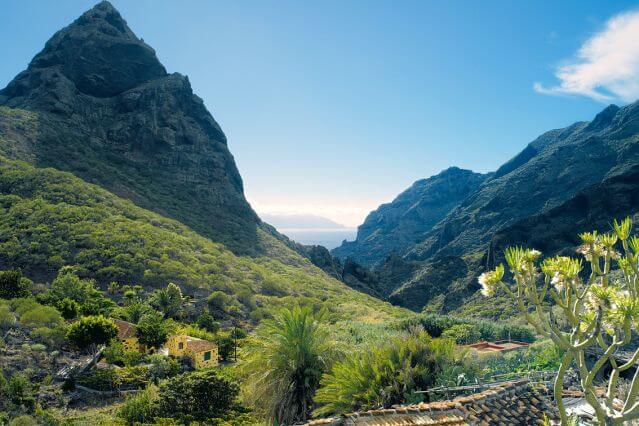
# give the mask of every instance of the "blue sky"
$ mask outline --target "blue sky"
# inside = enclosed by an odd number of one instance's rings
[[[350,226],[358,224],[370,209],[391,199],[413,182],[453,165],[484,172],[496,169],[542,132],[591,118],[609,102],[626,103],[636,98],[639,53],[633,33],[639,26],[632,13],[639,5],[632,2],[568,1],[554,2],[496,1],[225,1],[112,0],[134,31],[155,49],[168,71],[185,73],[224,130],[243,177],[247,196],[259,213],[316,213]],[[6,85],[42,47],[48,37],[92,6],[92,1],[0,0],[3,23],[0,27],[0,86]]]

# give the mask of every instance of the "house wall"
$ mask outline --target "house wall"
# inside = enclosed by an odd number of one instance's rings
[[[185,355],[187,348],[187,335],[174,335],[170,336],[165,345],[169,352],[169,355],[176,357],[180,357]],[[180,348],[180,343],[182,343],[182,348]]]
[[[218,365],[218,351],[216,347],[208,351],[204,351],[197,353],[193,353],[191,352],[188,354],[192,360],[196,369],[200,369],[201,368],[214,366]],[[204,357],[206,352],[210,352],[210,359],[205,361]]]

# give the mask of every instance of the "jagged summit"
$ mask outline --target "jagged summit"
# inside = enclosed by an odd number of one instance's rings
[[[0,145],[1,155],[71,172],[143,207],[181,221],[202,234],[224,243],[238,253],[257,252],[256,228],[261,222],[244,197],[242,179],[227,145],[226,137],[199,97],[194,94],[187,77],[177,73],[168,74],[152,49],[134,34],[120,14],[110,3],[103,1],[51,37],[42,51],[35,56],[26,70],[20,73],[0,94],[0,105],[32,112],[38,132],[25,133],[12,128],[11,115],[3,116],[0,109],[0,137],[6,127],[11,134],[10,142]]]
[[[19,76],[5,91],[6,96],[17,96],[25,84],[25,80],[31,80],[48,71],[58,71],[75,85],[80,92],[97,97],[112,97],[145,82],[167,75],[166,71],[157,58],[154,50],[135,35],[116,9],[109,2],[103,1],[90,10],[86,12],[71,24],[58,32],[47,42],[44,49],[33,58],[26,71]]]

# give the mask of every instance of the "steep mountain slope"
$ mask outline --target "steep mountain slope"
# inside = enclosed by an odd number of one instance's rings
[[[229,294],[238,310],[233,315],[238,319],[259,318],[252,314],[259,310],[266,315],[281,306],[303,303],[327,307],[335,322],[350,321],[367,323],[387,320],[406,315],[404,311],[379,300],[351,289],[339,281],[330,277],[264,231],[258,231],[263,244],[279,251],[277,258],[237,256],[223,246],[197,234],[182,224],[136,206],[129,201],[118,197],[95,185],[88,184],[73,175],[48,168],[44,169],[0,157],[0,269],[20,267],[26,275],[40,282],[49,281],[63,264],[75,267],[82,276],[93,278],[104,288],[111,280],[123,284],[140,284],[148,288],[160,287],[172,282],[179,284],[185,293],[199,300],[217,289]]]
[[[442,219],[485,180],[486,176],[467,170],[452,167],[432,177],[415,182],[412,186],[398,196],[390,203],[381,205],[378,209],[369,214],[363,224],[359,226],[356,240],[352,242],[345,242],[339,247],[332,250],[332,254],[342,259],[350,258],[364,265],[374,265],[383,260],[392,252],[404,253],[423,237],[428,230]]]
[[[140,206],[181,221],[200,233],[223,243],[237,253],[260,254],[258,232],[260,221],[245,199],[241,178],[227,145],[226,137],[199,97],[193,94],[188,78],[177,73],[168,74],[151,48],[134,34],[117,11],[105,0],[53,36],[31,62],[0,94],[0,104],[34,113],[36,131],[24,133],[15,128],[0,147],[1,155],[71,172],[89,182],[96,183]],[[10,127],[11,123],[0,123],[0,129]]]
[[[493,264],[495,257],[506,245],[535,243],[550,254],[561,251],[569,251],[575,247],[574,235],[584,230],[608,225],[615,215],[635,214],[637,206],[633,202],[632,172],[639,161],[639,104],[632,104],[622,108],[612,105],[604,110],[591,122],[577,123],[564,129],[550,131],[528,145],[521,153],[501,167],[439,222],[426,231],[423,238],[406,251],[401,262],[404,267],[403,274],[392,285],[393,291],[389,299],[397,304],[418,310],[428,304],[433,309],[446,311],[457,308],[478,288],[474,280],[485,266]],[[614,183],[614,199],[627,198],[628,202],[612,206],[610,200],[586,194],[593,186],[608,188]],[[544,223],[551,217],[552,223]]]

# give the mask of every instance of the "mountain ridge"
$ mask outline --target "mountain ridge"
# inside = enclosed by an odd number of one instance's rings
[[[533,243],[549,248],[547,254],[566,253],[574,249],[574,236],[585,230],[599,228],[604,224],[603,218],[607,213],[609,223],[615,215],[635,215],[637,207],[631,177],[639,160],[639,102],[620,107],[611,104],[588,122],[578,122],[563,128],[546,132],[527,145],[522,151],[485,178],[474,190],[447,211],[438,222],[421,224],[422,237],[407,248],[377,263],[376,272],[393,303],[415,310],[428,309],[438,311],[463,310],[463,305],[479,288],[475,279],[487,267],[492,266],[506,245]],[[557,244],[550,244],[553,237],[549,232],[556,226],[548,224],[541,240],[532,235],[540,230],[536,224],[551,216],[558,229]],[[608,187],[615,196],[608,199],[594,196],[587,188]],[[624,208],[612,208],[610,199],[622,199],[624,193],[631,201],[619,203]],[[581,219],[576,219],[575,204],[583,207]],[[593,199],[609,204],[599,208]],[[611,184],[613,178],[626,184]]]

